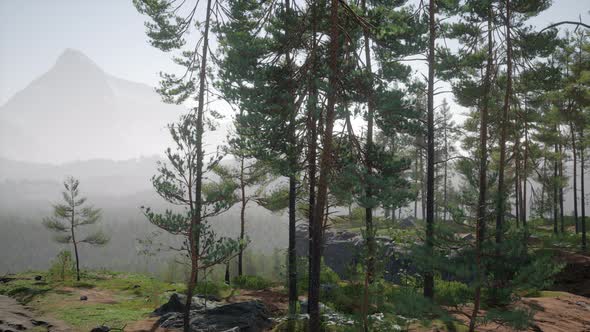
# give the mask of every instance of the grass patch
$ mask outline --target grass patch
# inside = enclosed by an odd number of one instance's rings
[[[86,304],[82,302],[78,305],[64,307],[54,313],[55,317],[78,329],[87,331],[98,325],[104,324],[113,327],[122,327],[127,324],[141,319],[146,317],[153,309],[144,302],[140,300],[133,300],[112,304]]]
[[[226,297],[230,295],[232,291],[231,287],[222,282],[205,281],[201,281],[195,286],[194,294],[207,295],[211,295],[222,298]]]
[[[274,285],[272,282],[259,276],[251,275],[243,275],[241,276],[236,276],[232,281],[232,285],[238,288],[244,289],[255,290],[261,290],[269,288]]]
[[[14,280],[0,284],[0,294],[10,296],[16,299],[21,303],[28,305],[41,314],[61,320],[68,324],[76,331],[87,331],[96,326],[104,324],[114,327],[119,327],[144,318],[156,308],[167,300],[171,292],[182,292],[186,289],[184,285],[167,283],[145,275],[127,273],[99,272],[84,271],[81,282],[71,280],[61,281],[52,281],[46,278],[44,273],[34,272],[22,273],[14,276]],[[88,301],[80,301],[80,294],[86,292],[102,292],[102,296],[112,296],[113,300],[102,303],[94,302],[91,294]],[[35,281],[36,275],[41,275],[46,282]]]

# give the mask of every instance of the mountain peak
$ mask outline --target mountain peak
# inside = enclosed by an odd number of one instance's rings
[[[102,71],[98,65],[82,52],[78,50],[70,48],[66,48],[57,59],[55,64],[55,68],[71,68],[77,70],[85,69],[90,70],[88,69],[97,71],[102,72]]]

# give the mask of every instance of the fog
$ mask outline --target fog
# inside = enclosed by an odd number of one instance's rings
[[[89,58],[78,50],[67,49],[45,73],[16,94],[0,107],[0,273],[47,268],[63,246],[53,242],[52,235],[42,224],[43,217],[51,215],[51,205],[60,202],[64,177],[73,176],[80,180],[80,192],[96,207],[102,209],[103,219],[95,226],[89,226],[89,230],[99,228],[112,238],[105,248],[82,248],[82,263],[84,267],[122,270],[159,272],[173,257],[168,247],[178,247],[180,239],[161,233],[154,240],[154,251],[159,248],[165,249],[148,258],[142,255],[138,239],[144,239],[158,230],[141,214],[140,205],[162,210],[171,207],[153,191],[150,180],[156,171],[156,164],[172,141],[165,126],[186,111],[185,107],[163,103],[153,87],[117,78],[105,72]],[[272,214],[254,205],[247,209],[247,232],[252,241],[248,249],[252,256],[261,253],[270,254],[286,246],[286,218],[282,215]],[[235,207],[212,221],[213,226],[221,235],[237,237],[239,231],[239,209]],[[208,131],[204,137],[206,153],[211,153],[226,140],[228,119],[218,125],[216,131]],[[231,158],[223,162],[232,164]]]
[[[81,193],[96,207],[103,210],[103,218],[97,226],[112,238],[106,248],[82,248],[82,263],[84,267],[136,271],[150,271],[156,273],[172,259],[171,250],[163,250],[148,258],[142,256],[138,240],[152,235],[156,230],[141,213],[140,205],[162,210],[170,207],[153,190],[150,179],[155,173],[157,162],[171,143],[166,125],[186,111],[186,107],[163,103],[153,87],[115,77],[104,71],[91,59],[78,50],[66,49],[46,72],[0,106],[0,273],[47,268],[56,255],[63,247],[52,241],[52,234],[41,225],[42,218],[51,214],[51,205],[60,201],[64,178],[71,175],[79,179]],[[248,249],[249,256],[270,255],[287,246],[286,215],[273,214],[251,203],[246,213],[246,232],[252,241]],[[239,229],[239,210],[237,206],[212,221],[213,226],[221,235],[237,237]],[[207,131],[204,138],[206,152],[210,154],[225,142],[230,119],[224,119],[214,131]],[[160,233],[154,240],[155,246],[165,248],[177,246],[179,239]],[[565,195],[565,212],[570,215],[573,208],[572,193],[568,186]],[[571,163],[566,163],[564,175],[571,176]],[[402,215],[413,215],[413,207],[404,208]],[[462,180],[455,175],[451,181],[455,186]],[[231,164],[233,160],[227,159],[223,162]],[[586,173],[586,183],[590,180]]]

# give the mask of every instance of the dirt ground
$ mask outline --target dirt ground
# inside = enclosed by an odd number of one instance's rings
[[[514,305],[515,306],[534,310],[534,321],[531,327],[526,331],[543,332],[590,332],[590,299],[584,297],[566,293],[562,293],[555,297],[524,298]],[[495,331],[500,332],[510,332],[515,330],[493,323],[477,327],[476,331],[489,332]],[[471,314],[471,308],[466,307],[454,313],[455,317],[462,321],[467,325],[468,321],[467,315]],[[486,314],[482,311],[480,315]]]
[[[79,302],[79,297],[86,296],[87,300],[85,300],[85,303],[92,304],[114,304],[118,303],[115,299],[114,293],[110,291],[102,289],[85,289],[70,287],[62,287],[57,290],[60,291],[75,294],[77,295],[70,300]]]
[[[39,317],[25,307],[17,303],[17,301],[7,296],[0,295],[0,331],[11,332],[35,329],[35,331],[66,332],[72,331],[65,323],[53,320],[43,317]]]
[[[242,302],[246,301],[257,300],[263,302],[273,316],[278,316],[286,314],[288,309],[288,295],[278,291],[278,289],[270,289],[268,290],[241,290],[239,295],[232,295],[225,300],[230,303]]]

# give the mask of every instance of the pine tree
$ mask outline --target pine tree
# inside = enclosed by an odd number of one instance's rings
[[[229,8],[231,19],[217,27],[223,58],[220,64],[219,79],[217,85],[227,99],[238,106],[242,113],[237,119],[239,125],[236,129],[249,156],[265,162],[277,173],[288,178],[288,208],[289,230],[288,267],[290,326],[296,313],[297,295],[297,279],[295,241],[296,205],[299,183],[299,173],[305,168],[300,165],[303,142],[300,136],[302,122],[300,109],[303,99],[300,91],[307,81],[296,77],[299,64],[295,60],[295,54],[302,46],[303,34],[295,35],[293,28],[300,26],[293,4],[286,0],[282,5],[258,4],[245,1],[229,1]],[[268,20],[260,19],[264,17],[272,17]]]
[[[246,232],[246,209],[250,201],[254,201],[261,196],[269,181],[273,179],[268,175],[268,169],[264,163],[246,158],[245,153],[241,146],[241,141],[239,136],[229,138],[229,147],[226,151],[237,159],[238,166],[227,166],[217,165],[211,170],[222,178],[228,179],[232,179],[237,183],[236,194],[239,201],[240,209],[240,225],[239,240],[243,243],[247,243]],[[244,247],[238,252],[238,276],[243,276],[243,261]]]
[[[204,271],[216,265],[225,263],[242,251],[246,243],[241,241],[218,236],[210,227],[208,219],[224,212],[239,201],[235,193],[239,186],[234,179],[226,172],[217,171],[220,180],[203,183],[198,197],[195,196],[195,184],[198,176],[203,176],[197,171],[201,166],[198,160],[202,147],[198,140],[198,126],[195,120],[196,114],[190,113],[185,115],[176,123],[168,126],[171,135],[175,143],[174,148],[167,148],[166,153],[167,162],[158,162],[158,175],[152,176],[152,183],[157,194],[169,203],[181,207],[182,211],[168,209],[161,213],[156,212],[148,207],[142,207],[144,214],[150,223],[171,234],[182,238],[182,246],[174,249],[183,253],[190,258],[190,276],[187,282],[187,297],[184,318],[185,329],[190,330],[190,306],[194,289],[198,281],[199,271]],[[218,166],[219,157],[210,162],[207,166],[206,171],[211,171]]]
[[[192,293],[198,278],[199,251],[201,247],[199,241],[204,230],[202,216],[206,213],[203,209],[203,162],[204,154],[202,138],[205,128],[206,94],[207,76],[209,52],[210,31],[218,16],[213,14],[213,5],[220,5],[212,0],[206,0],[204,11],[205,17],[202,32],[194,14],[200,9],[199,1],[178,3],[174,0],[132,0],[139,12],[148,16],[151,21],[146,22],[147,34],[151,45],[165,52],[176,50],[182,51],[179,57],[174,57],[175,63],[185,68],[185,72],[181,77],[174,74],[161,74],[162,78],[161,86],[158,91],[166,102],[180,104],[192,98],[196,101],[196,105],[193,109],[194,116],[187,117],[180,122],[194,121],[194,124],[182,124],[183,127],[194,128],[194,146],[195,156],[194,181],[189,184],[188,191],[192,191],[194,207],[191,211],[189,240],[191,257],[191,275],[188,283],[187,300],[184,316],[184,332],[190,332],[190,306],[192,299]],[[195,30],[200,33],[200,37],[196,40],[185,50],[186,37]],[[213,111],[211,115],[216,116]]]
[[[64,182],[65,191],[62,192],[63,199],[66,203],[53,205],[53,216],[44,218],[43,223],[45,227],[58,234],[54,238],[56,242],[66,244],[73,243],[76,262],[76,278],[80,282],[80,260],[79,256],[78,245],[84,243],[93,246],[104,246],[109,242],[109,238],[99,231],[84,236],[81,240],[76,238],[78,227],[95,224],[101,217],[101,210],[85,205],[87,199],[84,197],[79,197],[79,181],[72,177],[68,177]]]

